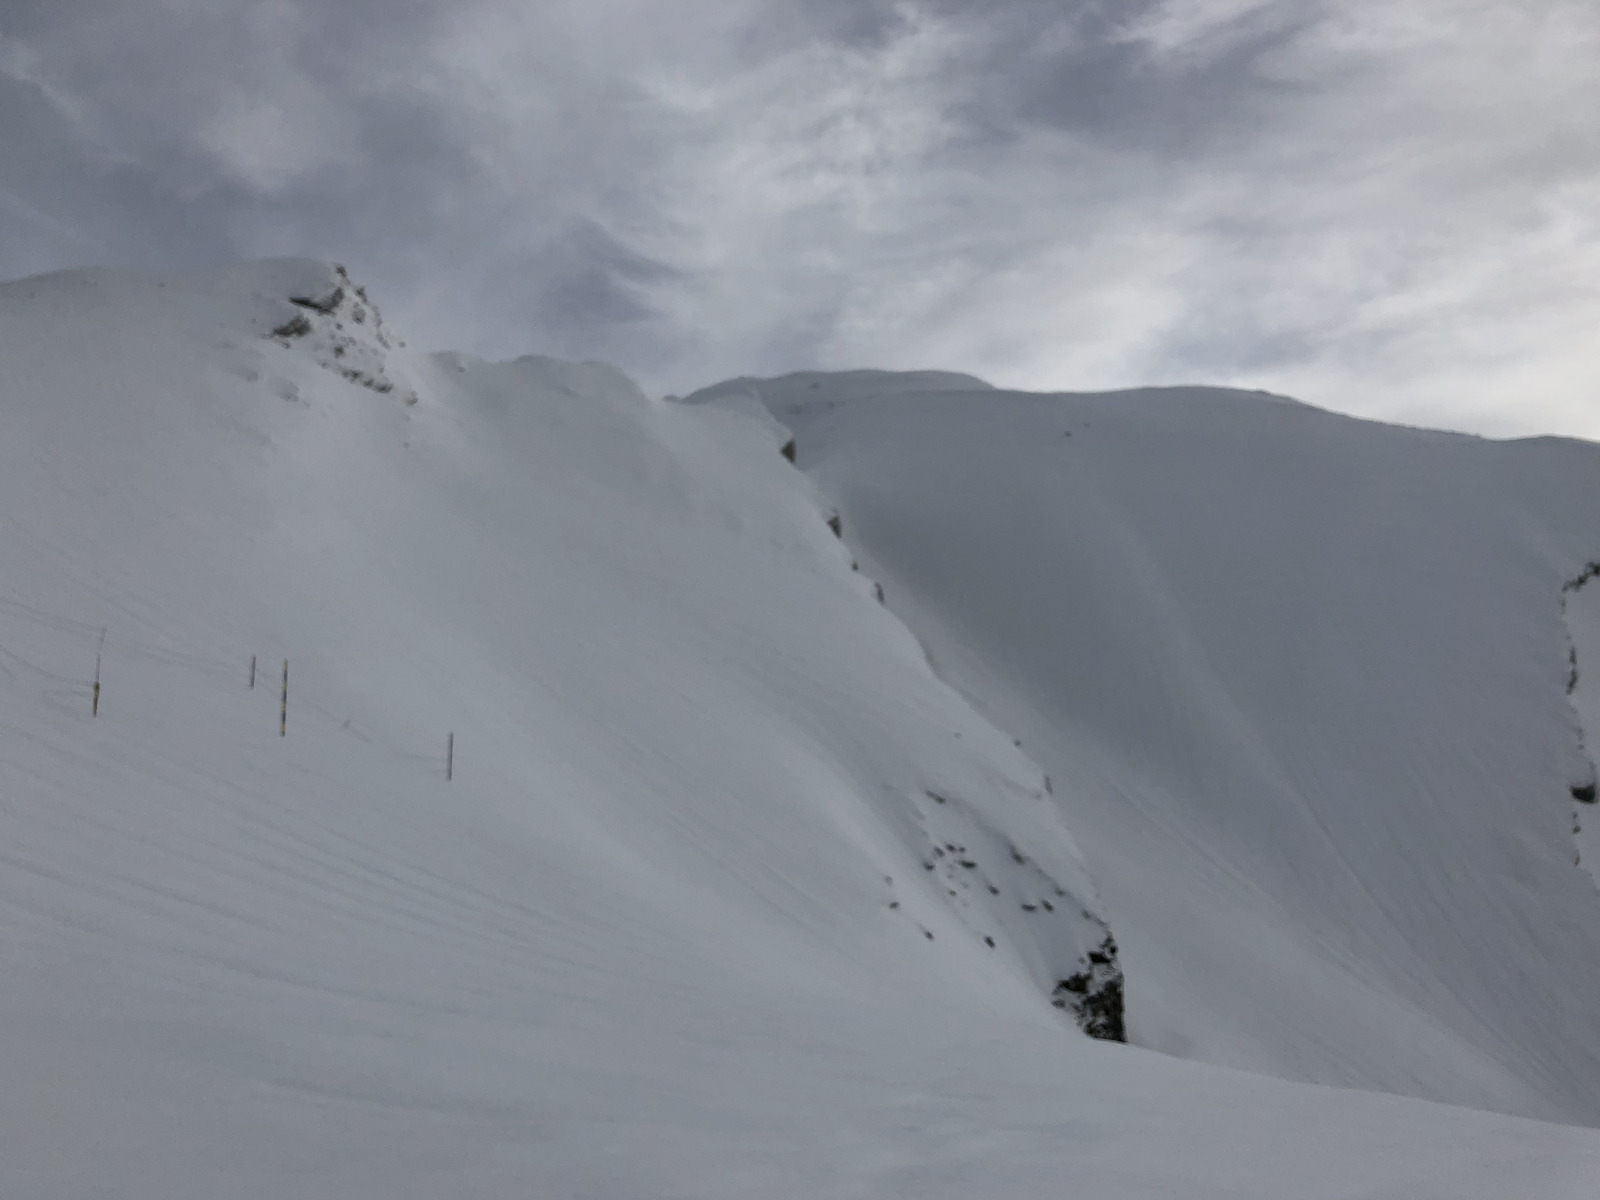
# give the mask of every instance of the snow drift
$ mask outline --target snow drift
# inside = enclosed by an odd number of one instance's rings
[[[1088,804],[930,669],[923,649],[828,524],[829,501],[781,456],[785,430],[748,402],[692,407],[649,400],[611,368],[528,359],[502,365],[408,351],[342,271],[293,260],[169,277],[78,271],[0,288],[0,828],[0,1191],[8,1196],[848,1196],[1085,1195],[1584,1194],[1600,1159],[1595,1132],[1257,1076],[1082,1037],[1116,1032],[1120,940],[1067,823]],[[1572,1118],[1572,1094],[1541,1078],[1520,1109]],[[279,730],[281,664],[289,676],[287,728]]]

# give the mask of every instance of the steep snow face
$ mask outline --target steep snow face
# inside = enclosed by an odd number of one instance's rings
[[[613,369],[532,359],[499,365],[406,351],[351,282],[320,264],[284,261],[160,279],[88,271],[0,288],[0,1195],[158,1199],[292,1196],[1040,1197],[1071,1183],[1080,1196],[1590,1195],[1600,1133],[1243,1075],[1083,1038],[1052,998],[1106,1021],[1114,975],[1094,890],[1037,765],[943,683],[826,524],[826,502],[779,454],[785,434],[766,413],[652,403]]]
[[[1600,1121],[1600,897],[1574,861],[1571,791],[1587,770],[1569,697],[1561,587],[1600,551],[1600,446],[1551,440],[1511,444],[1358,422],[1264,395],[1182,388],[1095,396],[925,391],[854,373],[732,381],[690,399],[761,401],[795,437],[797,460],[841,513],[844,538],[949,679],[1040,762],[1102,888],[1126,966],[1130,1037],[1167,1052],[1284,1075],[1582,1122]]]
[[[1570,789],[1573,799],[1573,830],[1577,845],[1576,857],[1600,890],[1600,811],[1597,807],[1597,777],[1595,755],[1600,749],[1600,582],[1600,562],[1592,562],[1568,583],[1564,596],[1563,612],[1571,640],[1568,690],[1580,730],[1581,750],[1572,773]]]
[[[11,734],[3,760],[6,945],[29,949],[8,967],[7,1038],[81,1037],[112,1054],[169,1042],[182,1060],[213,1060],[204,1043],[295,1090],[409,1101],[377,1050],[319,1051],[343,1019],[358,1045],[421,1013],[538,1011],[562,1029],[602,1006],[626,1026],[741,1021],[772,1006],[873,996],[887,1012],[935,1002],[1078,1039],[1051,1003],[1052,988],[1093,968],[1111,942],[1092,885],[1034,764],[929,672],[917,646],[853,570],[808,484],[781,459],[770,420],[654,404],[613,369],[531,359],[500,365],[407,353],[345,273],[310,262],[279,262],[155,280],[94,271],[20,282],[0,296],[3,701]],[[286,736],[279,737],[280,661],[290,681]],[[455,779],[441,778],[447,733],[456,739]],[[1068,1007],[1117,998],[1113,980]],[[1080,1023],[1114,1034],[1097,1008]],[[351,1002],[386,1013],[334,1015]]]
[[[503,365],[407,355],[341,269],[287,261],[212,277],[146,281],[92,272],[17,284],[8,298],[8,486],[14,614],[54,614],[76,632],[109,627],[106,725],[145,707],[141,680],[118,678],[125,649],[158,646],[239,679],[248,654],[295,660],[296,732],[323,710],[349,713],[352,733],[369,725],[428,768],[446,733],[462,727],[462,776],[522,793],[553,774],[590,801],[551,801],[557,829],[627,829],[626,854],[722,899],[693,915],[717,943],[767,909],[784,932],[757,938],[811,980],[878,968],[886,939],[917,960],[941,937],[966,948],[935,952],[960,988],[1033,997],[1041,1016],[1057,981],[1087,970],[1109,942],[1092,885],[1033,764],[928,672],[914,642],[870,596],[802,478],[780,460],[769,421],[653,404],[616,371],[530,359]],[[201,368],[181,351],[178,340],[202,347]]]

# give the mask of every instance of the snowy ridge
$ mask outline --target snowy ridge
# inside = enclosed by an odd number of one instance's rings
[[[795,436],[798,461],[841,514],[850,545],[953,683],[1043,764],[1107,901],[1127,970],[1130,1037],[1174,1053],[1285,1075],[1592,1123],[1600,1118],[1600,907],[1573,859],[1569,793],[1587,768],[1566,684],[1562,590],[1600,545],[1600,447],[1550,440],[1508,444],[1361,422],[1251,393],[1181,388],[1086,396],[883,388],[868,374],[741,381]]]
[[[653,401],[607,366],[412,353],[338,269],[294,260],[167,276],[79,271],[0,287],[0,972],[0,1192],[8,1197],[553,1196],[1028,1196],[1178,1196],[1587,1195],[1600,1160],[1600,1133],[1385,1096],[1304,1086],[1082,1037],[1056,1000],[1111,1035],[1124,932],[1099,901],[1062,776],[933,674],[918,638],[883,604],[852,512],[830,531],[831,495],[783,460],[784,430],[746,400],[697,407]],[[289,661],[287,736],[279,736],[279,669]],[[103,683],[98,717],[88,714],[97,651]]]

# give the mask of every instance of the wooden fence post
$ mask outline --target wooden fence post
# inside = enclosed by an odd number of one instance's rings
[[[288,659],[283,662],[280,720],[280,737],[286,736],[288,685]]]
[[[257,656],[253,654],[250,661],[249,684],[250,691],[254,689],[255,685],[257,669]]]
[[[447,741],[447,781],[453,780],[454,737],[453,731],[448,734]]]

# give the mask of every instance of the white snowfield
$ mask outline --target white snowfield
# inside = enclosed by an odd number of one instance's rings
[[[852,373],[733,381],[690,398],[737,406],[756,396],[796,435],[797,460],[841,513],[845,537],[948,679],[1043,765],[1100,887],[1123,951],[1132,1039],[1171,1053],[1314,1082],[1376,1089],[1557,1120],[1600,1124],[1600,891],[1575,861],[1573,788],[1594,783],[1572,700],[1564,599],[1593,665],[1578,673],[1588,698],[1600,664],[1591,591],[1562,591],[1600,562],[1600,445],[1551,439],[1509,443],[1360,422],[1268,395],[1193,388],[1049,397],[993,390],[972,379]]]
[[[502,365],[406,350],[342,273],[292,260],[163,277],[80,271],[0,287],[0,1198],[180,1200],[222,1197],[1584,1197],[1600,1178],[1596,1014],[1600,899],[1574,858],[1570,788],[1582,773],[1560,585],[1600,549],[1600,453],[1575,443],[1500,446],[1368,426],[1238,395],[1019,399],[945,377],[817,377],[758,387],[779,420],[744,399],[695,406],[647,399],[613,369],[530,358]],[[1127,969],[1131,1046],[1087,1039],[1051,996],[1104,949],[1108,919]],[[1408,1092],[1477,1109],[1272,1077]],[[779,454],[796,429],[802,475]]]

